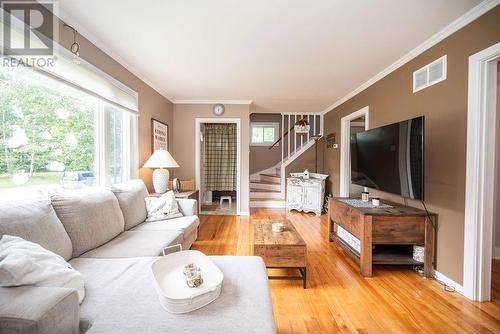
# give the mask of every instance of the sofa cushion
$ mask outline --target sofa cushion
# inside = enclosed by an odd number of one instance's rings
[[[183,236],[181,231],[170,230],[168,231],[126,231],[107,243],[80,256],[84,258],[117,258],[158,256],[162,254],[162,250],[169,245],[181,244],[183,240]]]
[[[111,187],[111,190],[117,198],[124,217],[125,231],[143,222],[147,216],[145,198],[149,196],[146,186],[142,180],[134,180],[126,182],[120,184],[116,184]]]
[[[124,219],[116,197],[110,190],[99,188],[93,188],[73,192],[69,192],[53,195],[51,199],[55,211],[65,228],[72,242],[73,248],[73,257],[79,256],[85,252],[95,248],[114,238],[124,230]]]
[[[198,227],[200,223],[197,216],[185,216],[176,218],[165,220],[150,222],[145,222],[133,228],[132,231],[151,231],[174,230],[178,230],[184,233],[189,233]]]
[[[77,290],[80,303],[85,295],[83,276],[71,267],[62,257],[50,251],[45,249],[38,244],[25,240],[19,237],[7,235],[3,235],[0,239],[0,286],[5,287],[10,287],[30,285],[48,287],[54,287],[71,288]]]
[[[224,277],[221,294],[216,300],[204,307],[186,314],[170,314],[161,307],[151,276],[151,264],[156,258],[112,259],[89,259],[81,258],[73,259],[70,263],[83,274],[87,287],[87,297],[81,305],[81,319],[92,324],[87,333],[106,333],[111,334],[148,333],[276,333],[267,275],[262,258],[250,256],[216,256],[210,257],[223,273]]]
[[[56,214],[48,199],[31,199],[11,201],[0,201],[0,237],[5,234],[17,236],[40,245],[44,248],[62,256],[65,260],[69,260],[72,256],[72,245],[71,240]]]
[[[0,333],[47,334],[60,334],[79,333],[79,308],[77,292],[73,289],[53,287],[38,287],[24,286],[22,287],[0,288],[0,322]]]

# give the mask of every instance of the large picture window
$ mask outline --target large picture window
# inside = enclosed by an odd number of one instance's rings
[[[89,186],[110,184],[130,179],[137,166],[132,166],[136,158],[132,156],[136,150],[137,115],[86,92],[34,70],[21,68],[0,68],[0,189],[23,187],[42,187],[50,185],[65,188],[77,188]]]

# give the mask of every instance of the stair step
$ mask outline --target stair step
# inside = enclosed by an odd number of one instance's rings
[[[267,181],[251,181],[250,184],[263,184],[272,185],[276,185],[280,186],[282,184],[278,182],[279,183]]]
[[[269,182],[281,182],[281,178],[279,175],[267,174],[259,174],[260,181]]]
[[[286,200],[282,198],[281,198],[251,198],[250,201],[253,202],[281,202]]]
[[[277,178],[279,179],[280,177],[279,175],[265,174],[259,174],[259,175],[268,177]]]
[[[249,204],[251,208],[267,207],[268,208],[285,208],[286,206],[286,201],[283,199],[251,199]]]
[[[250,184],[250,188],[254,189],[263,190],[281,191],[281,185],[282,184],[273,182],[265,181],[251,181]]]
[[[264,189],[252,188],[251,187],[250,192],[268,193],[281,193],[281,191],[277,190]]]

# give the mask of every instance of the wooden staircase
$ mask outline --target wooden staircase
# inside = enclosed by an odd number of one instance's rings
[[[260,174],[252,180],[250,180],[250,207],[284,208],[286,203],[282,191],[281,179],[280,175],[276,174],[265,174]]]
[[[275,166],[255,174],[252,174],[250,178],[250,208],[262,207],[271,208],[286,208],[286,193],[285,195],[286,181],[285,168],[297,158],[314,145],[314,136],[323,135],[323,115],[312,113],[281,113],[281,134],[283,134],[274,144],[269,147],[270,149],[279,144],[281,148],[281,162]],[[294,125],[301,119],[307,120],[310,126],[309,131],[305,134],[301,134],[295,133]]]

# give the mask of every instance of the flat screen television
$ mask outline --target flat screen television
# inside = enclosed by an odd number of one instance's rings
[[[413,199],[424,200],[424,116],[361,132],[351,135],[350,151],[351,163],[351,183],[367,187]]]

